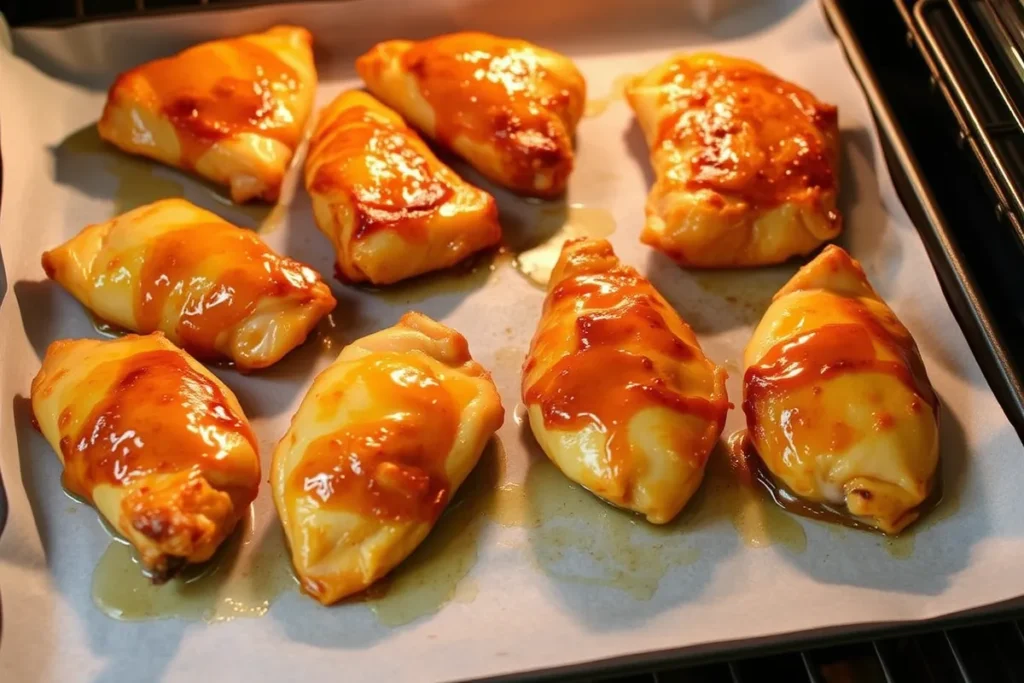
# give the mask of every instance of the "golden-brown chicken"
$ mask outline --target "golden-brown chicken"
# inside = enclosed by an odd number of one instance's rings
[[[913,337],[871,287],[858,263],[839,247],[829,246],[779,290],[745,351],[744,406],[751,443],[772,476],[798,497],[816,503],[838,506],[856,519],[887,533],[897,533],[919,517],[918,507],[927,499],[935,484],[938,461],[938,403]]]
[[[532,431],[549,458],[570,478],[612,504],[644,514],[651,523],[666,523],[676,516],[700,485],[709,454],[720,436],[728,407],[724,371],[706,358],[690,328],[648,281],[633,268],[620,264],[607,240],[580,240],[567,242],[552,275],[541,319],[523,369],[522,392]]]
[[[196,173],[216,183],[229,186],[232,199],[237,202],[259,199],[270,201],[278,199],[281,183],[311,113],[317,82],[310,32],[298,27],[279,26],[262,33],[204,43],[167,58],[146,63],[121,74],[112,85],[98,128],[101,137],[127,152],[141,155]]]
[[[329,289],[313,269],[272,252],[253,232],[239,228],[184,200],[168,199],[135,209],[104,223],[88,226],[68,242],[42,255],[43,269],[100,318],[125,329],[145,333],[162,330],[172,341],[200,359],[227,358],[243,371],[270,366],[303,341],[320,319],[334,308],[336,302]]]
[[[333,242],[337,256],[336,271],[344,281],[388,284],[433,270],[449,267],[475,252],[498,243],[502,237],[495,203],[490,195],[466,183],[439,160],[399,115],[362,91],[346,91],[322,111],[305,166],[306,186],[311,196],[316,224]]]
[[[782,262],[794,256],[806,255],[841,232],[841,219],[836,207],[839,154],[837,107],[819,102],[812,94],[776,76],[754,62],[712,54],[676,56],[634,80],[625,92],[646,138],[657,178],[646,203],[646,224],[640,240],[662,251],[684,266],[701,267],[755,266]]]
[[[420,314],[407,313],[397,325],[358,340],[343,349],[337,360],[316,378],[274,453],[271,478],[274,500],[291,549],[293,564],[304,590],[325,605],[368,587],[408,556],[428,534],[440,514],[480,458],[486,444],[504,419],[499,395],[488,373],[471,358],[466,340],[460,334]]]
[[[113,341],[65,340],[51,343],[30,393],[37,425],[64,465],[63,483],[66,489],[92,503],[103,517],[138,550],[144,570],[156,581],[166,579],[186,563],[205,562],[234,528],[256,496],[261,474],[256,442],[245,415],[231,391],[199,363],[174,346],[160,332],[145,336],[129,335]]]
[[[454,150],[484,175],[518,193],[551,198],[564,192],[573,164],[573,135],[585,107],[586,81],[569,58],[524,41],[475,32],[461,32],[421,41],[393,40],[380,43],[358,59],[355,67],[371,92],[429,136]]]

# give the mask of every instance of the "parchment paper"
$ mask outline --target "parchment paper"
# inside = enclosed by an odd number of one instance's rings
[[[4,172],[0,241],[8,288],[0,309],[0,466],[10,511],[0,542],[1,599],[0,680],[434,680],[488,676],[673,649],[710,647],[804,631],[926,619],[1024,596],[1024,512],[1018,492],[1024,473],[1022,448],[973,359],[940,289],[921,242],[894,193],[867,107],[816,2],[666,2],[449,0],[445,2],[356,0],[90,23],[76,28],[14,31],[15,57],[0,48],[0,115]],[[255,227],[263,215],[224,204],[211,187],[175,171],[126,158],[96,144],[92,128],[116,72],[204,39],[262,29],[278,21],[305,25],[316,33],[321,105],[355,82],[352,59],[378,40],[473,28],[526,37],[574,56],[595,99],[605,95],[617,77],[646,69],[676,50],[712,49],[755,59],[839,106],[843,148],[842,203],[847,228],[841,242],[863,262],[873,283],[915,335],[942,401],[942,449],[948,502],[898,550],[878,537],[798,520],[807,541],[749,546],[725,513],[654,536],[638,521],[625,539],[639,548],[636,562],[613,571],[595,548],[616,540],[600,516],[546,519],[537,528],[513,524],[514,511],[476,519],[468,574],[438,611],[396,628],[381,624],[368,602],[323,609],[293,589],[284,591],[265,616],[214,623],[176,620],[124,623],[106,617],[91,604],[91,572],[110,541],[90,512],[62,495],[58,459],[31,427],[26,396],[46,345],[57,338],[97,335],[84,309],[42,275],[40,253],[127,204],[176,192],[243,225]],[[385,294],[333,285],[340,302],[328,343],[314,339],[270,371],[248,375],[216,370],[239,396],[259,435],[264,465],[311,379],[345,341],[394,323],[407,308],[418,309],[464,332],[477,359],[493,370],[509,415],[500,435],[508,465],[489,486],[522,484],[542,460],[513,414],[519,398],[519,366],[539,314],[543,293],[500,258],[482,261],[461,286],[443,278]],[[710,275],[686,272],[637,242],[650,175],[645,146],[625,102],[611,101],[603,114],[582,121],[568,201],[615,216],[614,244],[621,258],[645,271],[697,331],[708,355],[731,368],[730,396],[740,401],[740,355],[761,308],[795,267]],[[329,275],[333,254],[316,228],[301,188],[266,242]],[[508,241],[519,246],[542,240],[557,207],[529,204],[497,189]],[[251,539],[268,538],[277,524],[265,485],[255,506]],[[564,554],[551,558],[552,528],[565,525]],[[727,433],[741,426],[740,411],[731,412]],[[663,576],[651,575],[652,560],[664,560]],[[694,504],[714,507],[709,493]],[[492,187],[458,165],[473,182]],[[580,493],[565,485],[566,501]]]

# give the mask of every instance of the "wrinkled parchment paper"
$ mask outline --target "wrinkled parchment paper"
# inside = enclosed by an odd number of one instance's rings
[[[816,2],[667,2],[447,0],[443,1],[355,0],[90,23],[76,28],[14,31],[15,57],[0,48],[0,134],[5,168],[0,236],[7,286],[0,313],[0,467],[10,510],[0,541],[0,681],[69,680],[433,680],[488,676],[672,649],[716,646],[804,631],[932,618],[1024,596],[1024,512],[1018,493],[1024,474],[1022,446],[998,406],[949,311],[918,236],[894,193],[865,103]],[[216,370],[239,396],[258,433],[265,464],[310,381],[346,341],[391,324],[408,308],[418,309],[464,332],[477,359],[493,370],[509,415],[499,435],[507,458],[473,496],[506,486],[452,533],[451,551],[465,558],[436,607],[403,626],[362,601],[325,610],[289,587],[261,618],[117,622],[92,605],[90,575],[110,541],[93,514],[62,495],[58,460],[32,427],[26,397],[45,348],[53,339],[97,335],[87,313],[55,284],[44,281],[40,252],[124,207],[178,193],[248,228],[264,224],[264,237],[273,247],[330,274],[332,257],[327,240],[315,229],[304,192],[277,213],[229,206],[209,186],[170,169],[130,159],[98,144],[93,129],[111,78],[119,71],[198,41],[263,28],[280,21],[308,26],[317,36],[320,105],[356,82],[352,59],[378,40],[473,28],[521,36],[563,51],[576,59],[596,100],[609,93],[618,77],[648,68],[674,51],[709,48],[755,59],[839,106],[843,148],[842,205],[848,226],[841,242],[864,264],[873,283],[915,334],[943,403],[942,433],[946,502],[909,540],[893,545],[878,537],[802,520],[776,543],[743,535],[736,511],[692,512],[661,536],[603,506],[581,508],[580,492],[549,476],[537,492],[530,473],[546,466],[513,414],[518,401],[520,367],[544,294],[501,258],[482,260],[475,272],[382,293],[333,285],[340,302],[325,339],[312,340],[270,371],[248,375]],[[527,203],[497,189],[508,242],[516,248],[541,243],[561,213],[600,212],[616,221],[611,239],[621,257],[646,272],[697,331],[708,355],[731,369],[730,396],[738,403],[741,351],[767,299],[794,267],[742,273],[690,274],[637,242],[644,198],[652,176],[641,136],[625,103],[614,98],[592,107],[605,112],[582,121],[568,201],[584,210]],[[272,537],[277,524],[266,485],[254,507],[250,547]],[[713,511],[715,492],[707,492],[692,505]],[[525,501],[526,510],[493,510],[502,501]],[[742,425],[739,411],[731,412],[727,433]],[[400,613],[402,592],[396,589],[389,604]]]

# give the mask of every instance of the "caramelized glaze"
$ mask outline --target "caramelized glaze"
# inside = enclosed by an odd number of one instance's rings
[[[809,92],[770,73],[753,63],[732,59],[723,64],[715,61],[676,60],[662,80],[664,96],[674,113],[661,119],[652,147],[670,145],[697,147],[700,151],[690,157],[688,172],[683,174],[686,187],[691,190],[708,189],[740,197],[755,207],[773,207],[812,191],[822,193],[835,191],[838,142],[836,138],[837,108],[820,102]],[[830,217],[836,223],[840,219],[834,211]]]
[[[57,420],[64,464],[64,487],[91,502],[93,489],[100,484],[127,486],[136,480],[154,473],[173,473],[199,468],[207,474],[232,465],[232,459],[225,457],[232,441],[239,436],[256,448],[255,439],[244,417],[234,413],[221,391],[215,384],[189,366],[181,354],[170,350],[155,350],[135,354],[121,361],[117,380],[75,433],[68,433],[71,411],[66,407]],[[248,498],[255,498],[255,486]]]
[[[716,425],[705,433],[702,449],[679,449],[685,457],[701,458],[695,465],[702,468],[715,439],[723,427],[725,414],[724,397],[708,398],[694,395],[676,366],[681,363],[704,363],[713,368],[700,352],[675,333],[666,322],[665,315],[674,315],[649,282],[632,268],[619,264],[600,272],[588,272],[558,280],[549,292],[543,316],[562,315],[575,317],[576,349],[558,360],[523,390],[525,403],[540,406],[547,428],[577,431],[591,424],[607,435],[607,465],[613,477],[629,476],[633,461],[627,428],[634,414],[656,405],[685,415],[695,415]],[[524,378],[547,349],[564,343],[562,327],[540,327],[523,370]]]
[[[573,134],[585,107],[585,83],[581,74],[567,57],[526,42],[477,32],[462,32],[416,42],[398,40],[382,42],[357,60],[356,68],[373,93],[406,116],[414,124],[467,159],[480,172],[515,191],[537,196],[557,196],[563,192],[573,164]]]
[[[542,92],[537,84],[558,76],[545,67],[532,46],[524,41],[508,40],[481,33],[459,33],[416,43],[403,57],[403,67],[418,80],[421,93],[435,112],[435,135],[443,143],[450,144],[458,137],[465,136],[473,140],[506,147],[512,152],[525,154],[522,166],[508,170],[526,185],[533,180],[534,164],[546,167],[572,163],[571,150],[559,142],[564,133],[553,126],[552,114],[565,122],[570,121],[573,94],[567,83],[550,93]]]
[[[336,274],[341,281],[389,284],[433,270],[449,267],[477,251],[497,243],[501,237],[496,205],[492,196],[468,184],[442,163],[399,115],[362,91],[348,91],[338,96],[321,112],[320,122],[312,138],[305,166],[305,183],[313,201],[314,218],[320,230],[333,241],[336,252]]]
[[[790,490],[770,473],[758,455],[747,430],[741,430],[728,437],[728,452],[733,470],[737,472],[743,472],[744,481],[763,490],[777,506],[790,513],[813,520],[847,527],[853,529],[878,533],[879,529],[855,516],[843,505],[802,499]],[[923,515],[938,506],[943,497],[942,477],[937,474],[932,489],[926,500],[914,509],[917,514]]]
[[[296,306],[315,299],[313,288],[320,282],[317,274],[309,268],[286,257],[276,256],[254,233],[223,223],[186,225],[179,229],[156,236],[149,246],[140,271],[135,306],[135,316],[139,331],[148,332],[163,329],[167,306],[173,301],[176,329],[166,330],[180,346],[198,357],[209,358],[220,355],[215,345],[218,335],[240,323],[253,313],[263,298],[290,295],[296,296]],[[122,267],[119,259],[113,258],[98,277],[110,277]],[[216,273],[215,277],[205,277],[203,273]],[[219,260],[221,268],[211,267]]]
[[[894,335],[858,300],[846,297],[830,297],[830,304],[841,309],[857,322],[846,324],[827,324],[776,344],[759,362],[746,370],[744,381],[745,392],[743,407],[749,430],[756,434],[759,427],[755,405],[772,396],[779,396],[847,372],[874,372],[894,376],[938,415],[938,401],[928,379],[917,348],[909,336],[901,338]],[[856,436],[840,422],[823,432],[830,443],[822,445],[832,452],[845,450]],[[881,431],[892,426],[892,417],[884,413],[878,413],[874,429]],[[893,353],[897,360],[887,361],[878,359],[875,343]],[[899,324],[893,315],[889,324]],[[792,419],[804,419],[797,413]]]
[[[752,443],[773,479],[821,513],[820,504],[828,504],[831,512],[848,514],[884,533],[897,534],[914,521],[937,484],[939,459],[939,404],[912,336],[870,286],[860,265],[841,249],[830,245],[781,289],[755,331],[745,353],[744,410]],[[796,507],[804,503],[790,501],[785,504]],[[772,493],[778,501],[785,495]]]
[[[110,90],[111,101],[123,90],[130,90],[129,82],[142,78],[148,85],[143,103],[169,119],[177,132],[181,150],[181,164],[190,169],[209,148],[222,139],[246,132],[253,132],[278,140],[294,150],[301,135],[301,124],[295,120],[287,104],[299,87],[299,74],[270,49],[243,38],[200,44],[171,57],[144,64],[119,76]]]
[[[487,371],[472,359],[465,337],[421,314],[409,312],[395,325],[350,343],[314,381],[273,454],[271,481],[275,505],[289,542],[295,571],[305,592],[326,605],[367,589],[394,569],[426,539],[440,513],[480,461],[488,441],[502,424],[504,413],[497,390]]]
[[[315,171],[307,181],[309,191],[324,194],[340,190],[349,193],[357,214],[352,239],[359,240],[381,229],[398,230],[406,240],[424,241],[427,237],[427,219],[452,198],[453,191],[446,177],[437,171],[440,165],[422,142],[410,128],[368,110],[366,106],[356,106],[344,110],[326,126],[319,127],[311,141],[309,169],[315,166]]]
[[[460,408],[453,396],[434,374],[428,365],[406,354],[380,353],[365,361],[352,376],[348,386],[365,388],[367,409],[351,417],[344,429],[321,437],[311,444],[289,478],[290,496],[309,496],[318,506],[341,509],[387,521],[424,521],[433,523],[448,501],[451,487],[446,474],[445,461],[459,430]],[[324,420],[332,410],[330,396],[325,396],[318,407]]]

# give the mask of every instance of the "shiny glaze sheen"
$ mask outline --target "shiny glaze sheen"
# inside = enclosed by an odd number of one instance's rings
[[[562,278],[552,280],[540,326],[524,367],[524,403],[540,407],[547,428],[577,431],[591,424],[607,435],[607,466],[611,477],[630,479],[636,462],[627,428],[634,415],[647,408],[661,406],[681,415],[692,415],[711,424],[695,450],[679,444],[679,457],[696,459],[693,465],[701,470],[723,426],[727,404],[718,370],[703,355],[695,339],[683,339],[670,326],[666,318],[677,315],[647,280],[631,267],[620,264],[594,268],[583,265],[589,258],[615,259],[608,242],[580,240],[568,243],[566,250],[582,247],[580,255],[571,256]],[[533,372],[539,359],[553,357],[565,344],[565,328],[544,325],[543,319],[573,318],[575,349],[554,362],[537,378]],[[713,396],[704,395],[692,381],[695,373],[716,386]],[[574,268],[572,258],[580,258],[581,268]]]
[[[385,41],[357,60],[357,69],[372,92],[403,113],[410,121],[463,156],[485,175],[517,192],[539,196],[556,196],[563,193],[573,165],[573,134],[585,108],[586,87],[582,75],[568,58],[524,41],[475,32],[461,32],[417,42]]]
[[[348,91],[338,96],[321,112],[320,121],[313,135],[305,166],[305,183],[313,201],[314,216],[320,230],[333,241],[337,256],[336,269],[339,280],[356,282],[367,280],[375,284],[388,284],[430,271],[449,267],[477,251],[497,243],[502,238],[495,201],[489,194],[469,185],[442,163],[400,116],[363,91]]]
[[[75,237],[43,254],[42,264],[47,276],[57,281],[100,320],[115,327],[142,333],[163,332],[174,344],[205,360],[228,360],[244,371],[270,366],[300,344],[337,302],[314,270],[289,258],[278,256],[252,232],[235,226],[182,199],[164,199],[128,212],[107,222],[86,226]]]
[[[627,475],[632,461],[626,427],[636,413],[648,407],[659,406],[712,421],[720,419],[722,412],[720,404],[702,397],[686,395],[665,366],[634,350],[637,343],[676,362],[697,361],[697,352],[669,330],[663,318],[662,306],[646,292],[651,286],[630,268],[624,266],[620,272],[563,280],[550,294],[552,302],[568,296],[580,302],[580,308],[614,308],[590,313],[580,313],[576,320],[577,352],[562,359],[532,385],[523,397],[526,404],[540,404],[547,427],[559,429],[579,429],[592,422],[608,435],[608,463],[615,476]],[[546,342],[541,338],[535,344],[540,347]]]
[[[356,215],[352,239],[359,240],[383,229],[399,230],[405,239],[425,241],[428,228],[426,220],[453,198],[452,177],[415,133],[396,116],[392,117],[359,104],[337,110],[333,104],[324,114],[326,121],[319,126],[311,140],[307,168],[307,186],[311,192],[323,194],[339,191],[349,193]]]
[[[761,401],[821,382],[847,372],[886,374],[895,377],[937,414],[938,400],[929,382],[917,348],[909,337],[898,338],[882,325],[857,299],[836,296],[831,303],[857,322],[846,324],[827,324],[778,343],[756,364],[747,369],[744,377],[745,395],[743,405],[750,430],[757,429],[755,405]],[[879,360],[874,345],[880,345],[890,351],[898,360]],[[877,423],[877,429],[885,429],[889,420],[882,418]],[[892,316],[888,323],[895,326],[899,322]]]
[[[64,484],[68,490],[91,501],[94,487],[105,484],[126,488],[147,475],[174,473],[200,468],[206,475],[234,464],[227,454],[238,437],[247,441],[256,449],[256,441],[244,417],[233,412],[219,388],[208,379],[190,367],[179,353],[168,350],[153,350],[132,355],[122,361],[116,382],[74,434],[67,431],[71,411],[65,408],[58,420],[61,449],[65,465]],[[255,498],[255,487],[248,499]]]
[[[42,432],[62,461],[65,491],[95,506],[110,530],[138,550],[138,569],[157,584],[169,579],[186,565],[206,562],[246,514],[258,491],[260,466],[256,441],[237,399],[225,384],[159,333],[142,336],[129,334],[114,340],[79,339],[54,341],[47,349],[42,365],[32,382],[32,408]]]
[[[445,472],[445,461],[458,431],[461,410],[449,391],[434,374],[428,365],[407,354],[381,353],[367,358],[351,376],[349,384],[366,390],[366,409],[352,415],[342,430],[322,437],[311,443],[289,479],[289,496],[307,496],[319,507],[341,509],[386,521],[422,521],[433,523],[448,501],[451,487]],[[332,410],[329,395],[319,407],[325,415]]]
[[[673,56],[632,81],[626,88],[626,96],[647,142],[656,178],[647,199],[641,241],[664,252],[682,266],[706,268],[754,267],[785,262],[795,256],[806,256],[840,234],[843,224],[837,207],[840,140],[836,108],[816,100],[810,93],[773,75],[755,62],[709,53]]]
[[[825,193],[835,191],[838,144],[836,137],[837,108],[819,101],[807,91],[768,72],[755,64],[738,60],[700,61],[676,60],[662,81],[664,98],[675,113],[662,119],[654,143],[658,146],[670,145],[697,146],[701,152],[690,156],[685,185],[690,190],[709,189],[741,197],[755,207],[773,207],[808,193]],[[829,216],[837,223],[838,213]]]
[[[171,318],[177,321],[175,328],[164,331],[187,351],[200,358],[213,358],[219,356],[215,342],[221,333],[239,324],[252,314],[261,300],[267,297],[293,296],[296,306],[308,303],[316,297],[313,290],[320,282],[315,271],[289,258],[276,255],[252,232],[222,222],[191,225],[157,236],[149,246],[139,274],[135,314],[139,332],[149,332],[163,329],[169,304],[175,309]],[[121,268],[116,259],[106,265],[106,277]],[[211,264],[219,262],[220,268],[210,269]],[[204,276],[204,271],[217,276]]]
[[[779,489],[816,507],[827,505],[885,533],[898,533],[917,518],[939,484],[938,424],[940,402],[931,386],[920,353],[910,333],[872,289],[859,265],[844,250],[830,245],[778,292],[746,349],[743,406],[751,442]]]
[[[301,125],[296,122],[287,103],[299,88],[299,74],[271,50],[244,37],[201,44],[171,57],[146,63],[119,76],[110,89],[111,100],[115,99],[128,81],[143,78],[148,85],[145,103],[171,121],[178,134],[184,167],[193,167],[201,156],[218,141],[239,133],[252,132],[275,139],[294,149],[301,135]]]
[[[270,476],[275,505],[288,541],[296,574],[304,591],[325,605],[370,587],[408,557],[429,535],[440,514],[480,461],[489,440],[502,423],[504,413],[496,387],[485,369],[472,359],[464,336],[418,313],[409,312],[396,324],[345,345],[337,359],[316,377],[274,452]],[[449,542],[443,542],[444,552],[458,552]],[[450,567],[455,574],[469,570]]]

